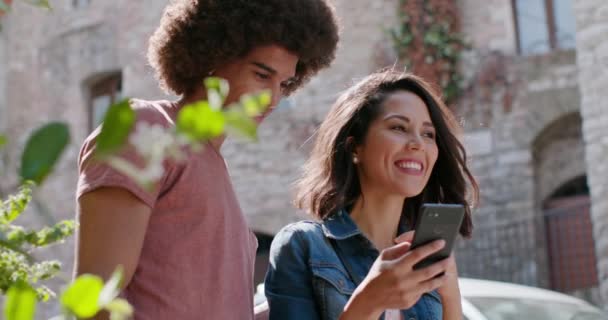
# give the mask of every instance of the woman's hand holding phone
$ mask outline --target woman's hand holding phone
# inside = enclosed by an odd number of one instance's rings
[[[340,319],[377,319],[386,309],[407,309],[413,306],[423,294],[442,287],[446,281],[446,275],[437,276],[447,271],[449,260],[445,260],[424,268],[414,270],[414,266],[427,257],[443,248],[445,241],[437,240],[414,249],[410,250],[410,242],[404,242],[397,244],[382,251],[365,278],[355,291],[348,302]]]
[[[454,313],[458,316],[462,313],[461,308],[461,297],[458,282],[458,275],[457,266],[453,252],[445,261],[447,263],[444,275],[444,284],[437,288],[437,291],[442,298],[442,302],[445,314]],[[399,244],[406,243],[410,246],[414,237],[415,231],[409,231],[400,235],[395,239],[395,243]],[[461,318],[455,317],[456,320]]]
[[[458,288],[458,276],[457,267],[454,255],[454,252],[447,259],[447,266],[445,271],[446,281],[446,285],[438,288],[438,292],[442,297],[445,295],[449,295],[450,291],[449,287],[453,287]],[[414,237],[415,231],[409,231],[400,235],[394,240],[396,244],[404,243],[408,243],[410,246]]]

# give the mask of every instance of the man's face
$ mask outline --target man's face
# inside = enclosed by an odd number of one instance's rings
[[[298,57],[281,47],[273,45],[254,48],[250,53],[243,57],[233,61],[215,70],[213,75],[228,80],[230,86],[230,90],[226,101],[226,105],[237,101],[243,95],[249,93],[255,93],[265,90],[270,90],[272,99],[270,105],[264,114],[258,116],[255,120],[259,123],[274,109],[282,97],[284,91],[284,87],[294,80]]]

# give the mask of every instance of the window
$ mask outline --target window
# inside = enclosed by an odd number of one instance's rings
[[[560,49],[570,49],[575,47],[575,21],[571,3],[571,0],[512,0],[516,25],[519,52],[524,55],[541,54]]]
[[[97,127],[101,123],[106,112],[109,106],[121,100],[122,98],[122,76],[119,72],[115,74],[107,75],[102,77],[97,81],[93,82],[93,84],[90,88],[89,113],[89,130],[91,131]]]
[[[88,7],[91,1],[92,0],[73,0],[72,3],[73,8],[78,9],[82,9]]]

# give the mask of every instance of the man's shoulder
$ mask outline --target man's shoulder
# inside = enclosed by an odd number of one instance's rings
[[[135,111],[137,123],[144,122],[151,124],[156,124],[165,127],[173,126],[176,113],[176,107],[174,103],[166,100],[151,101],[139,99],[130,99],[129,102],[131,108]]]
[[[150,101],[139,99],[129,99],[129,106],[135,113],[135,120],[136,124],[145,123],[152,125],[159,125],[165,128],[173,127],[176,112],[174,103],[164,100],[154,101]],[[85,140],[85,145],[95,140],[100,133],[102,125],[100,125],[89,134]]]

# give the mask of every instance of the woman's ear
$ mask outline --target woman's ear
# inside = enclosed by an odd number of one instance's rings
[[[350,136],[346,139],[346,143],[345,144],[347,152],[351,154],[352,156],[352,161],[354,164],[358,164],[360,160],[359,159],[358,157],[354,139],[354,137]]]

